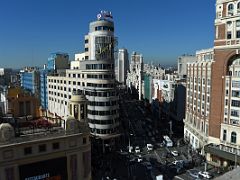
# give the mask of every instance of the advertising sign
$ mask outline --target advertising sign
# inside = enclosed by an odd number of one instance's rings
[[[66,157],[62,157],[60,158],[54,159],[38,162],[29,164],[21,165],[19,167],[20,180],[67,180],[67,161]]]

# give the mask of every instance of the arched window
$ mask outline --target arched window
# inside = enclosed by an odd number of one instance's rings
[[[234,5],[233,4],[229,4],[228,7],[228,15],[233,15],[234,7]]]
[[[231,134],[231,143],[236,143],[237,139],[237,135],[236,132],[233,131]]]
[[[240,2],[238,2],[237,7],[238,12],[240,12]]]
[[[226,141],[227,137],[227,130],[223,130],[223,141]]]
[[[229,4],[228,7],[228,11],[233,11],[234,7],[233,4]]]

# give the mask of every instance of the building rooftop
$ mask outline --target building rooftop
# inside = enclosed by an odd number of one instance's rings
[[[61,138],[78,135],[83,134],[85,131],[82,129],[76,132],[75,130],[74,132],[72,131],[66,130],[63,128],[59,126],[54,126],[56,127],[46,128],[47,127],[31,128],[32,127],[23,128],[23,131],[22,129],[19,137],[14,137],[7,140],[6,140],[0,136],[0,148],[2,148],[13,145],[20,144],[37,141],[49,140],[54,139]],[[4,133],[5,132],[1,133],[4,134]],[[9,134],[8,131],[7,134]]]

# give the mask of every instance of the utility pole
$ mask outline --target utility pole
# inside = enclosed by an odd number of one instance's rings
[[[170,129],[170,131],[169,134],[171,138],[173,133],[172,130],[172,121],[169,121]]]

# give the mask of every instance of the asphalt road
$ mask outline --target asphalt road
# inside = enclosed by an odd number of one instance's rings
[[[154,175],[160,174],[164,174],[164,179],[173,179],[172,174],[167,168],[173,161],[180,160],[186,160],[190,157],[187,157],[188,153],[188,146],[183,146],[177,147],[176,145],[173,147],[159,147],[160,143],[162,143],[163,139],[162,137],[168,133],[169,125],[167,124],[161,124],[161,127],[157,127],[154,119],[156,120],[151,114],[145,107],[142,101],[127,99],[127,94],[126,97],[120,98],[120,117],[122,124],[121,132],[124,136],[123,140],[118,145],[119,149],[98,159],[102,162],[100,167],[96,169],[98,174],[94,177],[104,177],[108,176],[112,178],[110,179],[116,178],[119,180],[123,179],[124,180],[128,179],[129,180],[135,179],[140,180],[148,180],[152,179]],[[143,162],[151,162],[152,166],[152,170],[148,170],[142,162],[138,162],[138,156],[141,155],[143,159]],[[175,179],[193,179],[187,171],[186,173],[176,176]],[[141,153],[136,153],[133,148],[132,153],[129,153],[127,147],[129,144],[134,148],[139,145]],[[154,145],[154,150],[149,152],[147,151],[146,144],[150,144]],[[179,151],[179,156],[175,156],[171,155],[171,151]],[[97,178],[93,178],[94,180]]]

